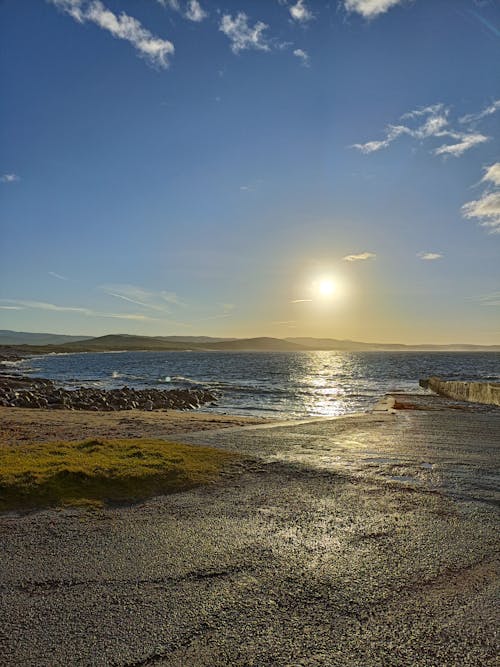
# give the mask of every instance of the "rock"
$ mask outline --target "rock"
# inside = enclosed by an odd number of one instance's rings
[[[25,407],[75,410],[110,411],[137,409],[149,411],[155,410],[176,409],[180,410],[195,409],[206,403],[214,404],[217,399],[217,394],[204,388],[178,389],[167,390],[163,389],[133,389],[125,386],[120,389],[106,390],[81,387],[72,390],[54,386],[53,382],[47,379],[8,375],[0,375],[0,405],[8,407]]]

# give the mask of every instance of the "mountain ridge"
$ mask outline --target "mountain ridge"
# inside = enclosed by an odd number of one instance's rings
[[[27,353],[123,351],[184,351],[188,350],[213,351],[389,351],[500,351],[500,345],[450,344],[425,344],[411,345],[395,343],[368,343],[357,341],[329,338],[297,337],[282,338],[266,337],[238,338],[221,338],[205,336],[139,336],[131,334],[109,334],[97,337],[66,336],[62,334],[52,334],[20,332],[0,330],[0,347],[20,347]],[[53,341],[43,343],[38,340]],[[6,340],[14,341],[7,344]]]

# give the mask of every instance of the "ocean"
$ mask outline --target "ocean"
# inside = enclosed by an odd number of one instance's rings
[[[335,416],[369,409],[381,395],[392,390],[423,392],[418,383],[419,379],[434,375],[449,379],[500,381],[500,353],[391,352],[342,352],[328,351],[294,352],[124,352],[69,354],[57,354],[33,357],[15,363],[16,370],[25,375],[48,378],[67,388],[82,386],[101,388],[116,388],[126,386],[136,388],[180,388],[202,386],[215,390],[219,396],[216,407],[205,406],[204,410],[218,413],[243,414],[287,419],[314,416]]]

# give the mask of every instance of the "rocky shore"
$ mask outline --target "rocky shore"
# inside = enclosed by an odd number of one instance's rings
[[[68,410],[117,411],[136,409],[148,411],[173,409],[178,410],[188,410],[216,402],[217,396],[214,392],[201,388],[164,390],[158,389],[133,389],[125,386],[121,388],[108,390],[83,387],[68,389],[57,387],[51,380],[13,375],[0,375],[0,406],[10,407]]]

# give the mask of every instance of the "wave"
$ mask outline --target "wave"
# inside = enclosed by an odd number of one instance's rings
[[[24,360],[22,359],[18,360],[14,360],[16,361],[8,360],[4,360],[0,362],[0,366],[1,365],[9,367],[16,367],[20,365]]]

